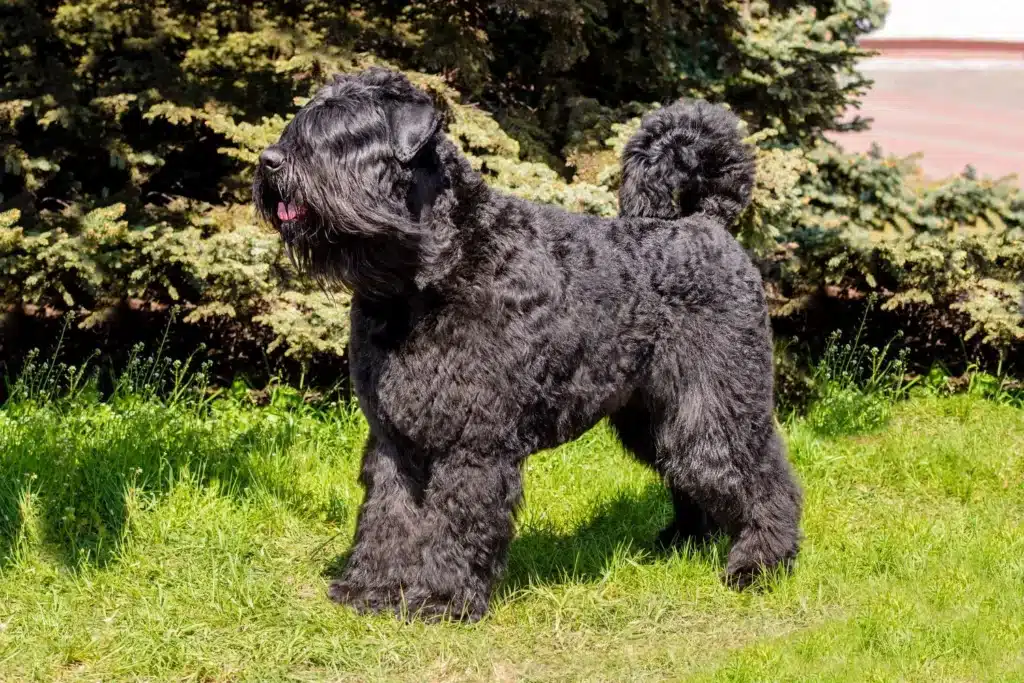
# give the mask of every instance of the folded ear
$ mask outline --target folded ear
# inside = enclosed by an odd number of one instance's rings
[[[389,120],[391,128],[392,147],[397,158],[403,163],[407,163],[412,160],[435,134],[440,126],[441,118],[435,108],[429,104],[421,103],[406,103],[398,106],[390,113]]]

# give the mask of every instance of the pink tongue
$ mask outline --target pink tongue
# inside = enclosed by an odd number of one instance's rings
[[[290,221],[296,219],[302,215],[302,210],[291,201],[287,205],[283,202],[279,202],[277,209],[278,218],[283,221]]]

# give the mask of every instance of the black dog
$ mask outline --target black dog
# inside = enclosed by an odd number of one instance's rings
[[[789,566],[797,551],[801,495],[774,427],[770,328],[759,273],[726,227],[749,201],[755,171],[751,152],[740,140],[735,116],[705,103],[677,103],[648,116],[624,153],[620,219],[607,220],[522,201],[489,189],[442,131],[441,116],[429,97],[398,73],[374,68],[356,76],[339,76],[296,114],[277,143],[263,152],[254,185],[255,203],[262,215],[279,230],[299,266],[317,277],[342,283],[352,290],[350,360],[356,392],[371,429],[360,476],[366,490],[353,549],[343,576],[331,586],[331,597],[362,610],[400,610],[473,619],[481,617],[504,562],[521,493],[521,467],[527,455],[577,438],[606,415],[630,451],[661,473],[671,492],[676,515],[661,541],[703,540],[721,529],[733,539],[726,570],[729,581],[744,587],[766,568]]]

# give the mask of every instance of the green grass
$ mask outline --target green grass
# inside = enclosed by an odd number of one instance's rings
[[[720,584],[724,544],[663,558],[648,550],[669,512],[668,498],[655,478],[624,455],[606,428],[599,427],[577,442],[533,458],[527,467],[526,500],[505,581],[486,620],[476,625],[403,623],[390,618],[360,618],[325,599],[327,577],[348,545],[361,492],[355,477],[365,426],[359,417],[341,410],[318,412],[288,405],[254,408],[235,402],[156,401],[127,394],[102,404],[82,393],[73,400],[17,401],[0,410],[0,680],[460,680],[999,681],[1024,679],[1024,411],[974,397],[919,398],[897,405],[887,426],[864,436],[825,436],[809,422],[795,421],[786,429],[792,457],[806,489],[805,544],[796,572],[761,592],[735,593]]]

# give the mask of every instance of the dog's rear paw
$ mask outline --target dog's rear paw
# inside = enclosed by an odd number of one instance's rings
[[[722,577],[723,582],[727,586],[737,591],[744,591],[755,585],[764,572],[759,568],[751,568],[735,569],[725,572]]]
[[[727,586],[739,591],[767,588],[768,584],[763,579],[772,576],[782,576],[792,574],[795,557],[785,557],[769,565],[750,562],[738,562],[734,560],[730,560],[723,578]]]

